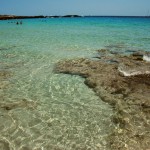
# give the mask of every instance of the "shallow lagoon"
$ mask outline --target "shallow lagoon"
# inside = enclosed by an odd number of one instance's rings
[[[55,74],[53,71],[54,66],[59,60],[80,57],[93,57],[97,55],[95,50],[102,48],[108,48],[114,51],[139,50],[143,50],[150,51],[150,45],[149,41],[150,37],[150,20],[146,18],[93,18],[78,18],[36,19],[23,20],[23,25],[17,25],[14,23],[8,23],[9,21],[0,21],[0,71],[8,73],[0,75],[0,80],[1,84],[0,89],[0,110],[1,114],[0,119],[0,128],[1,132],[0,137],[0,143],[1,149],[89,149],[108,149],[106,146],[106,136],[110,133],[113,126],[111,119],[113,112],[111,107],[107,104],[103,102],[97,97],[93,91],[84,85],[84,79],[77,76],[73,76],[60,74]]]

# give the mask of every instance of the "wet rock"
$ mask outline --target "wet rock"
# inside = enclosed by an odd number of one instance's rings
[[[140,52],[133,52],[131,56],[132,58],[132,59],[141,61],[146,60],[146,62],[150,57],[150,52],[138,51]],[[146,58],[146,59],[144,58],[145,56]],[[147,59],[147,58],[148,58],[148,59]]]
[[[141,61],[143,61],[143,55],[145,55],[141,52],[136,52],[132,54],[133,58],[133,59]]]
[[[142,57],[144,54],[144,52],[135,52],[131,55],[137,57]]]
[[[94,90],[99,97],[104,101],[107,102],[113,106],[116,113],[113,120],[117,125],[118,127],[111,135],[108,141],[110,141],[111,149],[121,149],[119,150],[130,149],[145,150],[149,148],[150,142],[150,138],[148,135],[150,126],[149,121],[150,123],[150,63],[143,61],[144,60],[139,61],[139,57],[143,57],[142,53],[134,53],[129,56],[119,55],[120,54],[114,55],[106,56],[109,52],[101,50],[104,56],[103,59],[98,60],[82,59],[68,60],[57,63],[54,71],[57,73],[61,73],[74,74],[79,75],[85,78],[85,84]],[[108,60],[114,60],[118,63],[109,63]]]

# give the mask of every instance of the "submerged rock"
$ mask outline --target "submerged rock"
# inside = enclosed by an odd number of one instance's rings
[[[10,71],[0,70],[0,79],[4,78],[2,79],[8,78],[13,75],[12,74]]]
[[[17,108],[21,108],[34,109],[36,107],[36,103],[33,101],[29,101],[25,99],[21,99],[23,100],[15,101],[14,102],[12,101],[8,103],[0,102],[0,108],[7,110],[11,110]]]
[[[100,60],[80,59],[62,61],[57,63],[54,71],[57,73],[63,73],[70,74],[79,75],[85,78],[85,84],[92,88],[96,93],[103,101],[107,102],[113,106],[116,111],[116,115],[114,116],[113,121],[117,124],[117,128],[114,131],[109,138],[110,146],[111,144],[111,149],[118,149],[122,150],[126,149],[131,150],[129,149],[145,150],[149,148],[150,142],[149,130],[150,128],[150,63],[145,61],[142,59],[144,54],[133,54],[129,56],[125,56],[117,54],[108,55],[109,52],[107,50],[103,50],[100,52],[103,56]],[[138,60],[140,56],[140,61]],[[113,60],[111,62],[108,60]],[[114,63],[113,61],[118,62]]]
[[[10,71],[4,70],[0,70],[0,89],[5,89],[9,87],[10,87],[10,83],[8,79],[12,76],[12,73]]]
[[[0,149],[3,150],[10,150],[11,149],[9,145],[9,142],[4,140],[1,140],[0,138]]]
[[[16,47],[15,44],[14,46],[4,47],[0,47],[0,51],[12,50],[12,49]]]
[[[109,48],[116,48],[117,49],[123,48],[127,47],[123,44],[115,44],[113,45],[111,44],[104,47]]]

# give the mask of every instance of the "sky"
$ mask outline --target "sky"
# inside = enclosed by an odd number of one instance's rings
[[[150,15],[150,0],[0,0],[0,14],[25,15],[65,15],[69,14],[86,15],[107,15],[128,16],[141,16]]]

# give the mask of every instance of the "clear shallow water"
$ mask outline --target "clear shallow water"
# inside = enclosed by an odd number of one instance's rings
[[[113,126],[111,122],[111,117],[113,112],[110,106],[99,99],[92,90],[84,85],[84,79],[77,76],[73,76],[53,73],[54,64],[63,59],[68,59],[80,57],[92,57],[96,55],[96,50],[102,48],[108,48],[115,51],[138,50],[143,50],[150,51],[150,19],[142,18],[78,18],[40,19],[35,19],[23,20],[23,25],[17,25],[14,23],[8,23],[9,21],[0,21],[0,72],[7,71],[11,73],[10,78],[0,78],[0,82],[6,86],[6,88],[0,87],[0,132],[0,143],[1,149],[30,149],[38,149],[42,150],[53,149],[67,149],[65,150],[76,149],[109,149],[105,146],[106,144],[105,137],[110,133]],[[10,104],[14,104],[11,108],[7,108]]]

